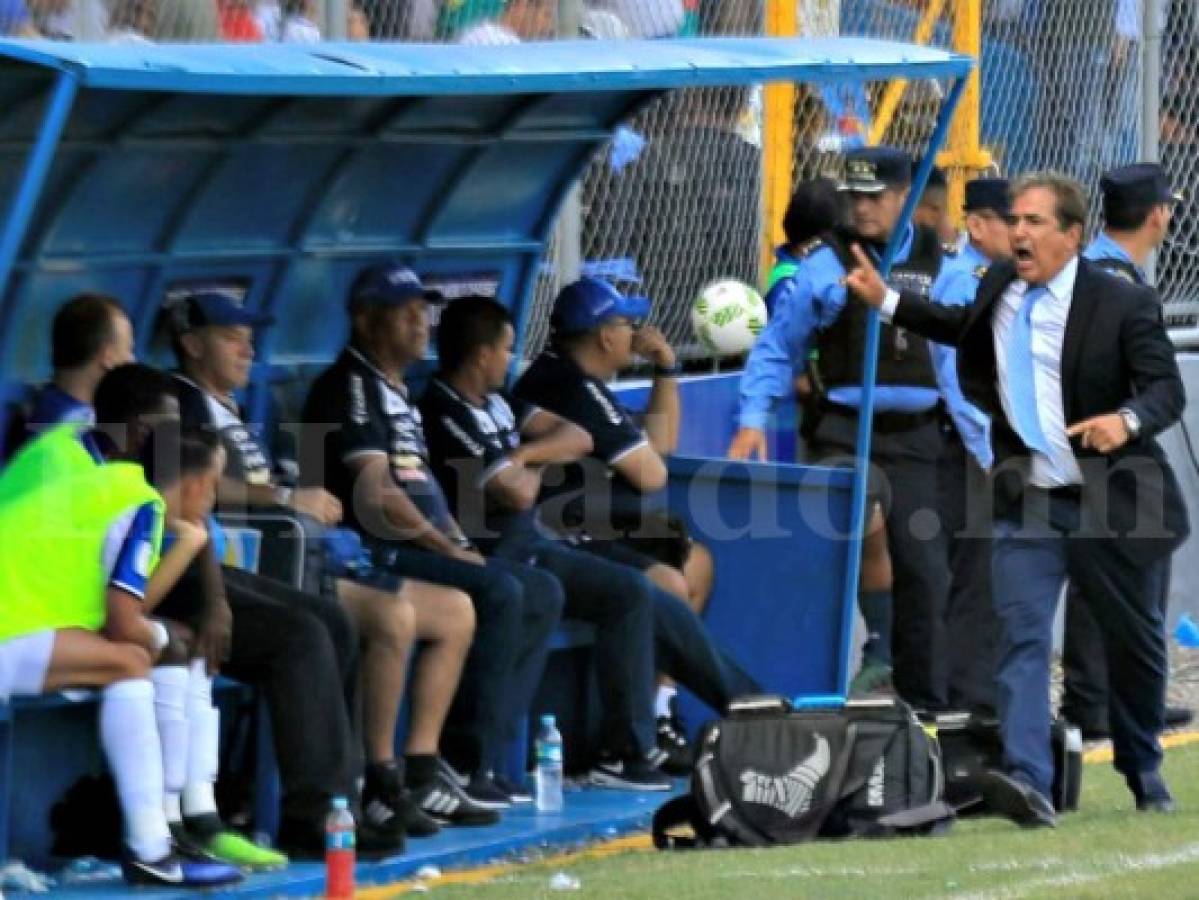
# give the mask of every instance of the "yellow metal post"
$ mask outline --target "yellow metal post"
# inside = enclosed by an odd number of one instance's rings
[[[955,51],[973,57],[977,64],[969,76],[962,100],[957,109],[951,125],[947,149],[939,155],[938,162],[947,169],[948,183],[948,205],[955,222],[961,227],[965,184],[979,173],[993,165],[991,155],[981,146],[981,86],[980,81],[981,59],[981,0],[954,0],[953,47]]]
[[[773,248],[782,241],[782,220],[791,195],[795,147],[795,115],[797,92],[794,84],[780,82],[765,86],[763,101],[763,130],[762,207],[763,215],[760,284],[764,284],[773,261]],[[797,0],[768,0],[766,7],[766,33],[773,37],[795,37],[798,33]]]

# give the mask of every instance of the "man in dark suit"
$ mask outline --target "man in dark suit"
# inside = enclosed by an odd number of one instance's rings
[[[1010,223],[1014,260],[995,264],[981,281],[975,304],[966,308],[936,305],[888,289],[859,247],[854,250],[859,266],[846,278],[851,289],[898,326],[958,348],[959,377],[966,398],[992,416],[994,531],[992,570],[994,603],[1002,628],[998,681],[1005,773],[988,773],[983,788],[993,807],[1025,825],[1052,825],[1049,681],[1053,617],[1065,578],[1078,581],[1100,626],[1111,677],[1110,717],[1116,769],[1124,775],[1140,811],[1171,811],[1174,802],[1158,771],[1167,666],[1163,616],[1158,597],[1168,555],[1188,534],[1187,514],[1177,481],[1154,437],[1178,420],[1186,401],[1183,386],[1153,291],[1113,277],[1080,256],[1087,205],[1080,185],[1060,175],[1033,173],[1014,183]]]

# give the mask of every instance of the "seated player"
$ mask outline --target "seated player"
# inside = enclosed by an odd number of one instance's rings
[[[659,669],[677,679],[718,712],[723,712],[734,697],[759,690],[751,678],[713,642],[696,615],[681,599],[655,585],[642,568],[571,547],[564,539],[545,537],[534,508],[541,489],[541,474],[545,465],[575,463],[592,449],[587,432],[558,415],[507,397],[501,391],[511,362],[514,331],[507,309],[491,298],[471,297],[452,302],[443,313],[437,334],[441,371],[426,393],[423,409],[435,469],[460,513],[486,549],[501,557],[528,559],[557,575],[566,589],[566,614],[600,625],[598,675],[612,690],[605,714],[643,742],[638,748],[644,754],[652,723],[648,695],[653,656],[648,635],[633,627],[631,619],[650,607],[652,636]],[[592,774],[597,782],[653,790],[660,782],[646,771],[638,782],[631,777],[640,758],[626,753],[601,757]],[[675,753],[669,760],[671,771],[689,768],[689,755]],[[660,746],[649,758],[664,763],[669,751]],[[480,488],[483,494],[481,507],[474,501]],[[625,749],[609,743],[608,751]],[[613,621],[619,610],[624,622]]]
[[[565,287],[556,299],[551,318],[552,346],[535,360],[513,388],[514,396],[582,426],[594,441],[587,466],[568,466],[563,482],[547,490],[541,500],[572,494],[576,499],[565,506],[564,525],[581,525],[588,538],[580,547],[645,573],[656,585],[688,602],[693,612],[685,630],[703,629],[695,615],[702,612],[713,582],[712,554],[689,536],[682,521],[665,510],[655,498],[667,482],[664,458],[676,449],[682,412],[677,385],[678,363],[673,350],[658,329],[643,325],[651,309],[647,299],[622,297],[607,281],[585,277]],[[654,376],[643,428],[611,392],[605,383],[630,365],[636,353],[654,364]],[[659,748],[675,753],[686,753],[685,730],[673,706],[675,687],[669,681],[659,686],[655,703]],[[615,530],[615,540],[602,533]],[[663,640],[659,618],[657,639]],[[710,640],[704,631],[702,643]]]
[[[100,738],[115,784],[125,823],[123,873],[131,884],[214,887],[241,880],[238,870],[222,863],[192,860],[175,852],[164,809],[163,759],[158,736],[149,667],[173,642],[164,624],[146,617],[143,605],[158,557],[164,516],[178,516],[180,474],[194,475],[197,456],[183,453],[170,440],[146,441],[147,459],[156,451],[165,463],[152,470],[135,461],[98,466],[78,440],[80,425],[66,424],[50,430],[25,446],[0,476],[0,587],[6,600],[0,607],[0,695],[34,694],[66,687],[100,687]],[[167,500],[146,481],[147,469]],[[161,576],[153,591],[165,588]]]
[[[415,769],[436,767],[439,740],[474,634],[474,615],[468,596],[452,588],[414,579],[375,575],[369,585],[346,578],[334,579],[337,598],[356,625],[361,640],[364,739],[367,758],[362,803],[365,820],[382,829],[400,830],[410,836],[429,836],[440,826],[411,799],[404,786],[405,760],[395,760],[395,734],[413,646],[422,643],[413,680],[412,718],[406,739],[405,756]],[[240,307],[230,295],[213,290],[184,297],[172,315],[172,338],[180,370],[175,376],[184,424],[203,424],[218,430],[230,461],[218,488],[218,500],[225,508],[266,511],[284,509],[316,519],[323,526],[334,526],[341,518],[341,503],[321,487],[289,489],[277,483],[268,450],[243,420],[233,392],[245,388],[253,355],[254,330],[270,322]],[[497,820],[493,811],[476,809],[462,796],[452,811],[446,802],[437,817],[462,825],[468,817],[481,824]]]
[[[504,778],[505,743],[527,713],[546,661],[549,638],[558,621],[564,601],[561,584],[552,575],[521,563],[482,557],[454,518],[430,468],[419,411],[409,400],[404,375],[408,367],[423,359],[429,342],[429,303],[441,301],[440,295],[426,289],[412,271],[388,262],[367,267],[355,278],[348,295],[351,341],[332,366],[315,379],[305,403],[303,421],[325,435],[319,467],[305,467],[305,483],[325,487],[341,502],[347,522],[363,536],[378,570],[464,590],[476,608],[477,633],[441,746],[450,763],[470,774],[466,797],[444,765],[408,767],[408,783],[426,811],[435,814],[465,800],[498,808],[529,797]]]

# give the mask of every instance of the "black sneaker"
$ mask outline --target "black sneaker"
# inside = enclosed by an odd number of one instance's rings
[[[484,826],[498,823],[501,818],[497,809],[486,807],[469,796],[448,767],[439,766],[433,778],[429,782],[408,786],[412,799],[422,811],[443,825],[460,826]]]
[[[660,754],[658,766],[663,772],[672,775],[686,775],[692,770],[694,757],[692,748],[686,737],[683,727],[674,715],[657,717],[656,747]]]
[[[121,861],[122,874],[129,885],[141,885],[210,888],[233,884],[243,880],[243,874],[236,868],[221,862],[192,860],[173,852],[158,860],[144,862],[126,849]]]
[[[659,770],[649,759],[602,757],[596,763],[589,774],[589,782],[594,785],[632,791],[670,791],[674,786],[671,778]]]
[[[309,822],[302,820],[284,819],[280,822],[276,845],[292,859],[315,861],[323,860],[325,855],[325,835],[323,822]],[[362,820],[356,827],[356,853],[359,860],[374,861],[402,855],[405,849],[405,840],[403,832],[382,830]]]
[[[508,792],[499,785],[497,779],[491,773],[475,773],[468,781],[464,788],[467,795],[479,805],[487,809],[501,810],[509,808],[512,804],[512,799]]]
[[[441,827],[413,802],[403,784],[402,772],[395,766],[368,765],[361,801],[363,820],[383,832],[401,833],[411,837],[427,837],[437,834]]]
[[[507,795],[513,804],[532,803],[534,799],[532,791],[526,786],[527,782],[518,784],[501,775],[494,775],[493,781],[497,787]]]

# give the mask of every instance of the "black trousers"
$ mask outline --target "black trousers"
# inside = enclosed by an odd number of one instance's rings
[[[1109,700],[1109,672],[1103,646],[1103,634],[1077,583],[1072,580],[1067,591],[1063,648],[1064,689],[1060,710],[1061,716],[1086,731],[1106,732],[1110,731],[1108,714]],[[1168,615],[1170,577],[1170,561],[1168,557],[1163,564],[1165,572],[1160,580],[1160,610],[1163,623]]]
[[[892,602],[893,608],[892,638],[893,682],[900,696],[918,709],[943,710],[948,703],[944,646],[945,612],[949,587],[947,540],[939,524],[938,467],[943,443],[938,419],[930,415],[909,428],[886,431],[876,428],[872,438],[871,465],[871,492],[882,503],[893,572]],[[856,442],[857,416],[830,409],[822,415],[812,442],[813,454],[831,463],[852,458]]]
[[[992,604],[991,581],[991,546],[992,514],[986,473],[968,451],[952,424],[943,427],[944,446],[938,471],[938,481],[942,526],[947,538],[950,580],[945,626],[948,702],[951,708],[992,716],[996,713],[996,670],[999,634],[999,623]]]
[[[269,712],[282,785],[282,818],[320,826],[334,796],[353,796],[361,755],[346,701],[352,697],[357,677],[357,635],[351,620],[334,600],[295,590],[282,583],[225,566],[223,570],[226,594],[234,620],[231,655],[224,672],[263,691]]]
[[[517,722],[528,712],[546,663],[549,639],[560,618],[565,601],[562,584],[550,573],[507,560],[489,559],[481,566],[425,550],[397,544],[379,544],[372,548],[374,566],[400,575],[459,589],[468,594],[476,613],[476,633],[443,735],[442,752],[459,770],[502,769],[505,742],[514,736]]]

